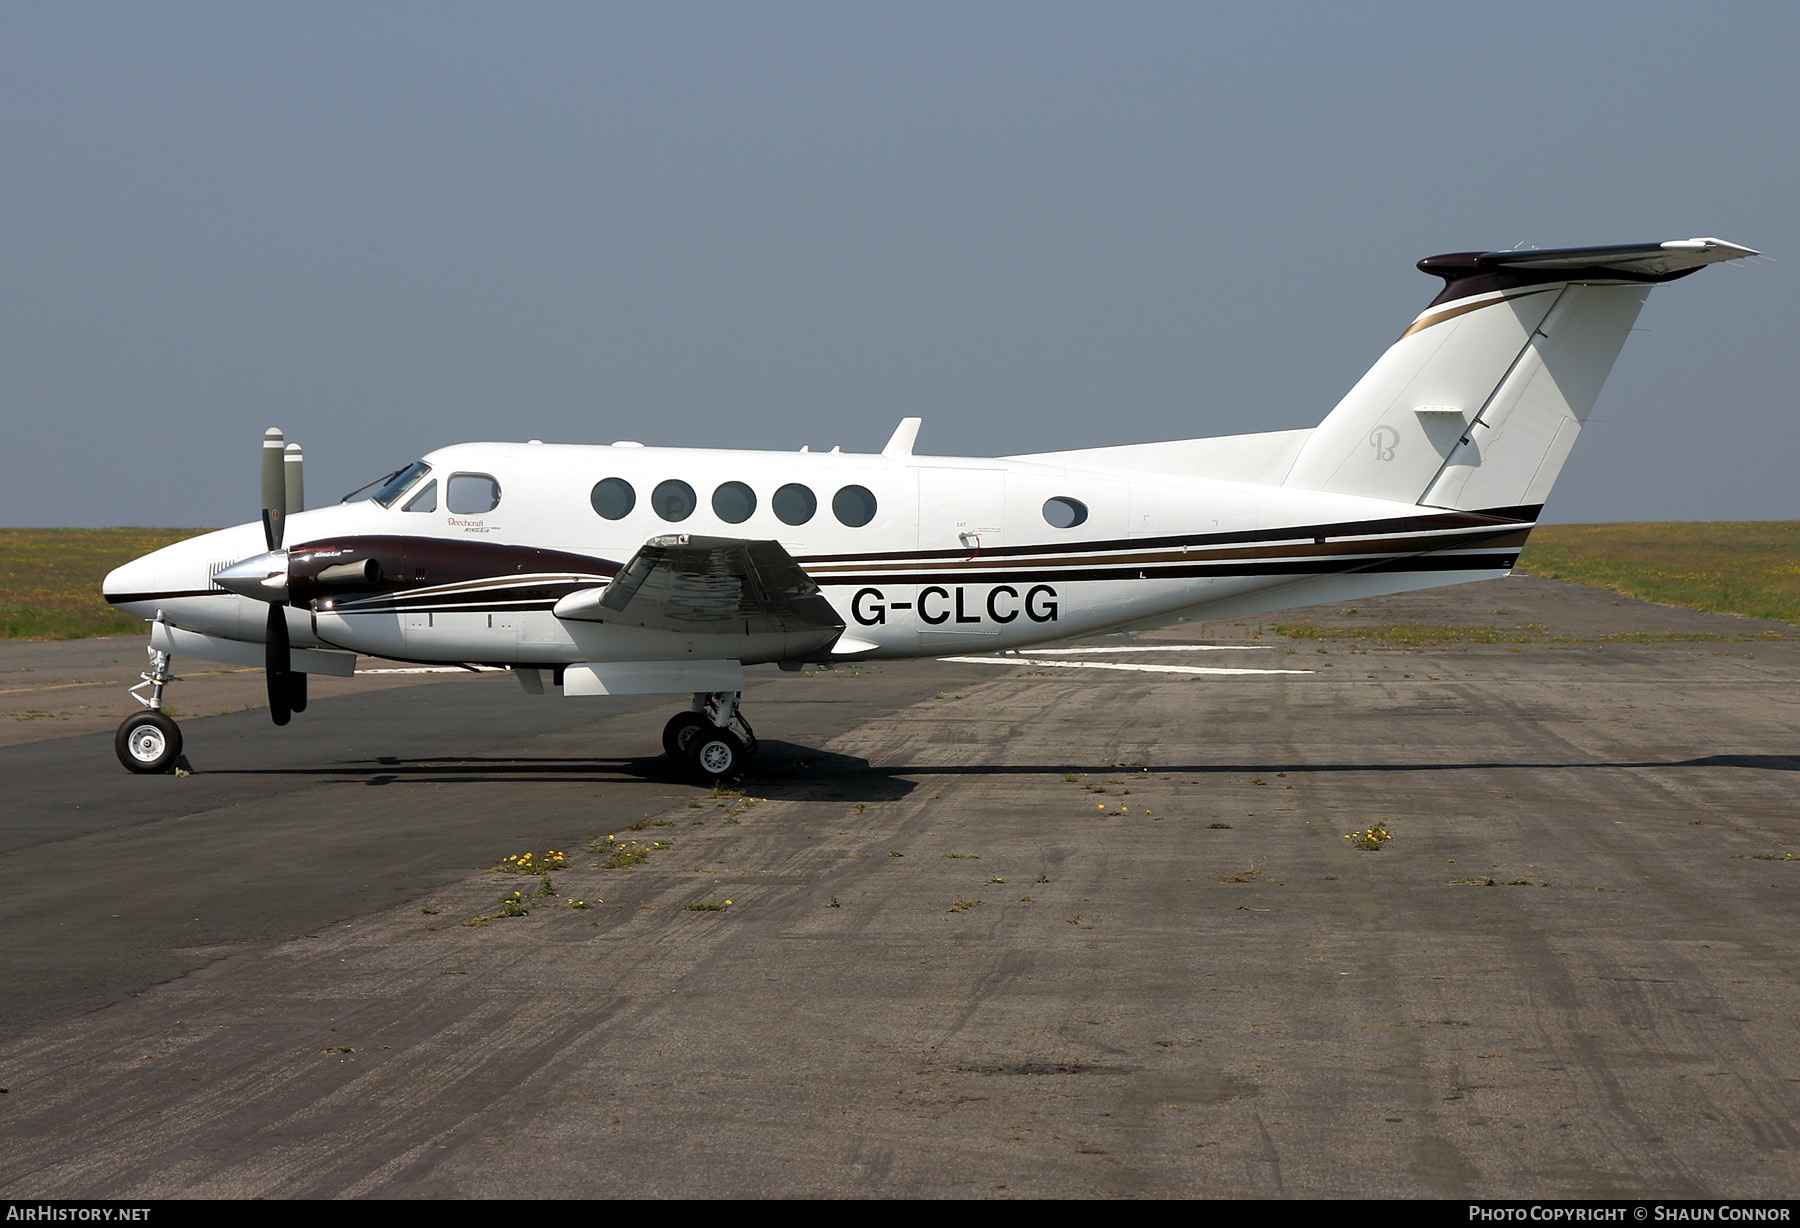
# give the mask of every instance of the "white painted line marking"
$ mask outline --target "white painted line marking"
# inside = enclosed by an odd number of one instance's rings
[[[1148,652],[1197,652],[1263,649],[1273,648],[1275,644],[1261,645],[1220,645],[1170,644],[1158,645],[1065,648],[1061,649],[1032,649],[1028,651],[1037,656],[1057,655],[1112,654]]]
[[[1309,670],[1234,668],[1085,661],[1051,660],[1008,655],[1004,656],[971,656],[938,658],[946,662],[1004,665],[1027,665],[1060,668],[1083,668],[1194,675],[1235,675],[1310,674],[1314,672]]]
[[[440,667],[380,668],[356,670],[356,674],[456,674],[474,672],[507,672],[500,667],[477,666],[472,670],[459,666]]]

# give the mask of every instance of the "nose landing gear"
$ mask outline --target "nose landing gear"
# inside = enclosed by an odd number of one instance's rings
[[[150,647],[151,669],[140,675],[142,681],[130,688],[130,692],[147,710],[134,714],[121,723],[115,735],[115,751],[122,765],[130,771],[140,774],[158,774],[172,771],[182,751],[182,735],[176,722],[162,711],[164,686],[179,679],[169,672],[170,654]],[[160,610],[155,621],[163,621]]]
[[[691,710],[673,716],[663,730],[663,746],[670,758],[708,784],[741,772],[745,759],[757,752],[758,742],[751,727],[738,708],[742,692],[695,692]]]

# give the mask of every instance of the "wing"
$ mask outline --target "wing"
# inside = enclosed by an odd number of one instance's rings
[[[670,534],[649,539],[606,587],[569,595],[556,605],[555,614],[562,618],[685,633],[755,635],[817,635],[823,644],[841,633],[846,625],[813,582],[778,542]]]

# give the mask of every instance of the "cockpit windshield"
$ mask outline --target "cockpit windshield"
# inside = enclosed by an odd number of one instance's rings
[[[384,507],[389,507],[424,475],[430,471],[430,466],[421,460],[416,462],[382,480],[380,488],[370,497]],[[346,502],[360,490],[346,497]]]

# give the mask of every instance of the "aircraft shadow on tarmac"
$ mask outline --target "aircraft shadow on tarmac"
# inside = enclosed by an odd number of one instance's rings
[[[321,781],[362,782],[375,788],[398,783],[506,784],[629,781],[695,787],[692,779],[663,755],[628,757],[461,755],[448,759],[383,757],[304,767],[198,769],[196,774],[250,778],[315,778]],[[741,787],[753,790],[786,789],[794,785],[829,780],[836,786],[856,792],[842,792],[831,800],[893,800],[906,796],[919,786],[896,769],[873,769],[866,759],[774,740],[764,740],[759,756]]]
[[[1101,764],[908,766],[888,765],[876,770],[884,774],[940,776],[1110,774],[1141,768],[1156,775],[1271,773],[1303,774],[1363,772],[1394,773],[1519,769],[1526,770],[1635,769],[1697,767],[1749,768],[1782,771],[1800,771],[1800,755],[1720,754],[1680,760],[1643,760],[1568,762],[1486,761],[1389,764],[1364,762],[1348,763],[1300,763],[1268,761],[1256,762],[1187,764],[1154,762],[1149,764],[1110,762]]]
[[[692,783],[664,756],[599,757],[489,756],[410,761],[389,757],[309,767],[226,768],[208,774],[249,777],[312,777],[342,781],[358,779],[375,788],[397,783],[499,784],[626,781],[679,785]],[[894,800],[912,793],[921,778],[952,776],[1021,777],[1075,774],[1105,775],[1147,765],[1122,763],[1068,764],[870,765],[866,759],[770,740],[744,780],[744,788],[785,791],[792,785],[829,781],[840,787],[831,800]],[[1391,764],[1361,762],[1301,763],[1270,761],[1231,763],[1154,763],[1146,769],[1157,774],[1228,775],[1232,774],[1417,773],[1518,769],[1527,771],[1674,768],[1723,768],[1800,772],[1800,755],[1754,754],[1718,754],[1685,759],[1558,762],[1496,760]]]

